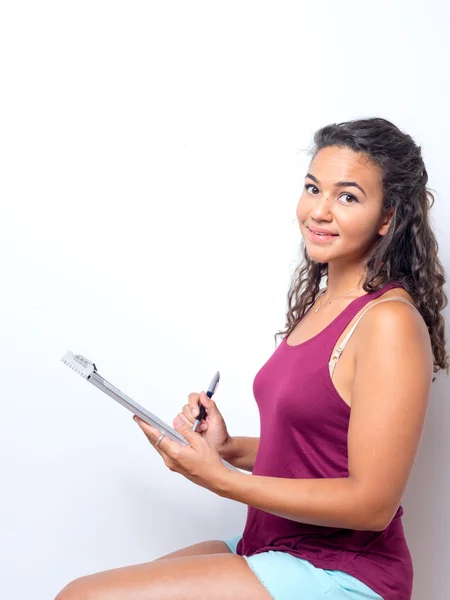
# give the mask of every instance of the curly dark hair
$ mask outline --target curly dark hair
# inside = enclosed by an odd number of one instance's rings
[[[334,146],[363,154],[380,168],[382,178],[383,210],[393,209],[393,215],[388,232],[383,236],[379,235],[367,257],[365,264],[366,278],[362,288],[368,293],[377,291],[387,282],[394,281],[403,286],[412,297],[428,328],[433,352],[433,373],[444,368],[449,375],[449,366],[445,343],[445,322],[441,313],[449,301],[443,288],[446,281],[445,271],[438,257],[438,244],[429,222],[429,211],[436,199],[427,187],[428,176],[421,154],[421,149],[408,134],[404,133],[392,123],[382,118],[369,118],[327,125],[314,134],[314,145],[310,152],[313,159],[322,148]],[[278,335],[289,335],[305,312],[315,302],[322,278],[328,274],[328,264],[316,262],[310,259],[303,241],[303,259],[295,270],[287,296],[288,306],[285,329],[275,334],[275,341]]]

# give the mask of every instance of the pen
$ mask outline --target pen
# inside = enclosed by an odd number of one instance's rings
[[[217,371],[212,379],[207,391],[206,390],[206,394],[210,399],[215,392],[219,382],[220,376],[219,370]],[[200,422],[206,415],[206,410],[204,406],[200,404],[200,411],[199,415],[195,421],[193,427],[193,431],[197,431],[196,430]]]

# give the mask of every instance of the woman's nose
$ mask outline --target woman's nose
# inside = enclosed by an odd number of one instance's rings
[[[318,221],[322,220],[326,220],[331,217],[330,208],[330,197],[326,195],[315,196],[313,203],[310,214],[312,218]]]

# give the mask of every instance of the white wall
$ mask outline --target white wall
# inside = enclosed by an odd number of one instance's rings
[[[279,1],[102,2],[97,0],[73,2],[9,0],[0,4],[0,247],[3,286],[0,296],[1,465],[0,522],[0,598],[48,600],[69,580],[86,573],[149,560],[202,539],[227,537],[239,532],[245,521],[245,506],[219,498],[166,469],[128,412],[59,362],[67,348],[95,361],[101,375],[170,422],[191,393],[205,388],[217,368],[223,376],[216,397],[233,434],[258,435],[258,416],[252,393],[253,377],[274,349],[273,334],[284,325],[286,294],[300,239],[295,214],[314,130],[325,124],[359,117],[384,116],[411,134],[422,145],[432,187],[439,191],[433,214],[443,262],[449,270],[448,204],[449,74],[448,8],[441,2],[382,1],[373,6],[350,0],[308,3]],[[446,569],[450,560],[450,491],[448,471],[449,379],[441,375],[433,388],[423,445],[404,501],[404,521],[416,569],[414,600],[446,598]]]

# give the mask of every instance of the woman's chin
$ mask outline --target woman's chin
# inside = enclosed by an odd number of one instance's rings
[[[330,261],[335,257],[335,253],[328,247],[317,247],[316,245],[312,244],[305,243],[306,250],[308,255],[312,261],[317,262],[325,263]]]

